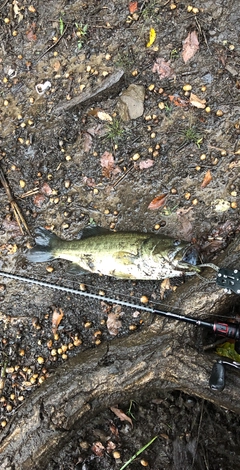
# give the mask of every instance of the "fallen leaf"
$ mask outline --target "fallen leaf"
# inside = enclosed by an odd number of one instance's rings
[[[44,182],[40,190],[41,192],[42,193],[48,196],[50,196],[52,194],[52,190],[48,183],[45,182],[45,184]]]
[[[169,95],[169,99],[175,106],[182,107],[187,107],[189,105],[189,101],[187,100],[183,100],[179,95],[175,94],[176,95]]]
[[[154,42],[155,42],[156,36],[156,30],[155,32],[154,28],[150,28],[149,36],[149,40],[147,44],[146,45],[147,48],[151,47]]]
[[[88,114],[98,118],[99,119],[103,121],[112,122],[112,118],[109,114],[104,111],[103,111],[99,108],[94,108],[89,111]]]
[[[190,211],[191,208],[186,209],[182,208],[177,211],[177,215],[180,225],[179,229],[179,233],[181,233],[181,237],[186,240],[191,240],[192,236],[193,227],[191,222],[189,220],[193,218]],[[188,211],[190,213],[187,215]]]
[[[133,427],[132,419],[128,416],[120,409],[116,407],[110,407],[110,410],[122,421],[128,421],[131,425]]]
[[[53,311],[52,322],[52,331],[54,335],[57,331],[59,325],[64,315],[64,314],[61,308],[59,308],[59,312],[55,307]]]
[[[99,111],[97,114],[97,116],[100,120],[110,122],[112,122],[112,117],[107,113],[103,111]]]
[[[119,321],[119,314],[117,313],[112,313],[112,312],[108,314],[108,317],[107,322],[106,322],[109,333],[114,336],[118,334],[119,330],[122,326],[122,323],[120,319]]]
[[[165,291],[170,289],[171,288],[170,285],[170,280],[171,279],[167,278],[163,280],[160,285],[160,296],[161,300],[163,300]]]
[[[26,35],[28,40],[31,41],[35,41],[37,38],[36,33],[35,35],[36,29],[36,23],[34,22],[29,26],[31,27],[27,30]]]
[[[91,448],[95,455],[99,456],[97,457],[102,457],[104,454],[105,449],[101,442],[99,440],[98,442],[94,442],[92,446],[92,448]]]
[[[89,152],[92,146],[93,139],[92,138],[91,134],[89,132],[85,132],[84,134],[84,138],[83,147],[84,152]]]
[[[113,422],[111,422],[109,426],[109,428],[112,434],[116,436],[120,435],[119,434],[119,433],[118,429]]]
[[[139,164],[139,168],[141,169],[145,169],[149,168],[154,165],[155,161],[154,163],[154,160],[148,159],[147,160],[141,161]]]
[[[7,217],[3,219],[2,224],[2,228],[11,234],[11,236],[16,237],[20,235],[21,235],[21,231],[17,222],[17,221],[11,219],[10,217],[6,216]]]
[[[89,187],[95,187],[96,185],[95,179],[93,178],[88,178],[87,176],[83,176],[82,181],[83,179],[83,183],[87,185]]]
[[[46,198],[45,197],[43,194],[37,194],[33,199],[33,203],[36,207],[40,208],[43,204],[44,203]]]
[[[60,70],[61,66],[61,65],[60,61],[55,61],[53,65],[53,69],[56,73],[57,72]]]
[[[153,210],[155,210],[165,205],[166,201],[166,199],[168,195],[166,192],[165,194],[163,194],[154,198],[151,202],[148,207],[148,209]]]
[[[168,78],[172,78],[174,76],[174,72],[170,65],[170,61],[166,62],[164,58],[157,58],[155,63],[154,63],[152,71],[153,73],[157,72],[159,75],[160,79]]]
[[[23,15],[21,14],[19,6],[18,6],[19,4],[17,0],[13,0],[13,4],[12,2],[13,7],[14,17],[16,18],[18,15],[18,23],[23,20]]]
[[[130,1],[128,6],[130,14],[131,14],[135,13],[138,9],[138,1]]]
[[[100,159],[100,162],[103,169],[102,171],[104,176],[108,177],[108,179],[111,175],[112,171],[114,167],[114,159],[112,153],[105,151],[102,155]]]
[[[187,37],[183,42],[183,47],[182,54],[183,60],[185,63],[193,57],[198,50],[199,48],[199,43],[197,33],[196,31],[192,31],[191,33],[190,31]]]
[[[106,448],[107,452],[111,452],[116,448],[116,444],[110,440],[107,442],[107,446]]]
[[[190,97],[190,101],[189,99],[191,105],[198,108],[203,109],[205,109],[206,105],[206,101],[205,99],[201,99],[196,95],[192,93],[191,93]]]
[[[208,170],[205,175],[203,181],[201,185],[201,188],[204,188],[211,182],[212,178],[211,172],[212,171]]]
[[[103,169],[102,170],[103,176],[110,178],[111,175],[115,175],[121,171],[119,167],[115,167],[115,164],[114,159],[112,153],[105,151],[101,157],[100,162]]]

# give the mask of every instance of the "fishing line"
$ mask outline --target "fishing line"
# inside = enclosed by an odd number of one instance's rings
[[[86,288],[90,288],[90,292],[86,292],[85,290],[80,290],[73,287],[69,287],[38,279],[5,272],[6,271],[0,271],[0,276],[29,283],[35,285],[39,286],[53,289],[82,296],[83,297],[107,302],[145,311],[152,313],[156,313],[155,312],[154,306],[158,307],[161,306],[169,308],[169,306],[167,303],[155,301],[150,300],[152,307],[148,307],[138,303],[141,300],[137,297],[118,292],[117,293],[120,297],[120,299],[111,297],[104,295],[91,292],[91,290],[101,290],[101,288],[94,286],[90,284],[83,283]],[[69,279],[62,278],[65,282],[74,284],[78,282],[75,280],[70,281]],[[174,310],[177,312],[181,312],[181,309],[178,307],[171,306],[171,311]],[[136,300],[138,302],[136,304],[126,299]],[[216,317],[216,315],[208,313],[208,317]],[[218,315],[219,318],[226,318],[226,315]],[[104,289],[104,291],[109,292],[108,288]],[[121,297],[125,297],[126,300],[121,300]]]

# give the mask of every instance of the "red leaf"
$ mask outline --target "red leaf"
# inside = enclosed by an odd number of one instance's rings
[[[130,1],[129,4],[129,10],[130,14],[132,14],[138,10],[138,2],[136,1]]]
[[[183,47],[182,54],[183,60],[185,63],[193,57],[198,50],[199,48],[199,43],[197,33],[196,31],[192,31],[191,33],[190,31],[187,37],[183,42]]]
[[[167,193],[156,197],[152,200],[148,207],[148,209],[153,210],[155,210],[165,205],[168,194]]]

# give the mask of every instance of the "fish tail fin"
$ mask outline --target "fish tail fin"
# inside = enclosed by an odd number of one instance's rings
[[[27,259],[31,262],[44,262],[52,260],[55,258],[54,251],[56,247],[60,240],[58,236],[48,230],[42,228],[38,228],[35,233],[36,233],[35,240],[36,244],[27,254]]]

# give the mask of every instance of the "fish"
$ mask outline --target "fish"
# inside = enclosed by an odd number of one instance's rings
[[[30,262],[36,263],[41,262],[48,262],[55,259],[63,259],[73,262],[72,272],[80,274],[91,273],[109,276],[119,279],[142,280],[155,280],[182,276],[183,274],[190,275],[200,271],[197,267],[198,251],[191,243],[174,239],[166,235],[159,234],[132,232],[114,232],[100,227],[86,228],[79,234],[80,239],[63,240],[54,233],[41,227],[36,230],[35,246],[28,251],[27,258]]]

